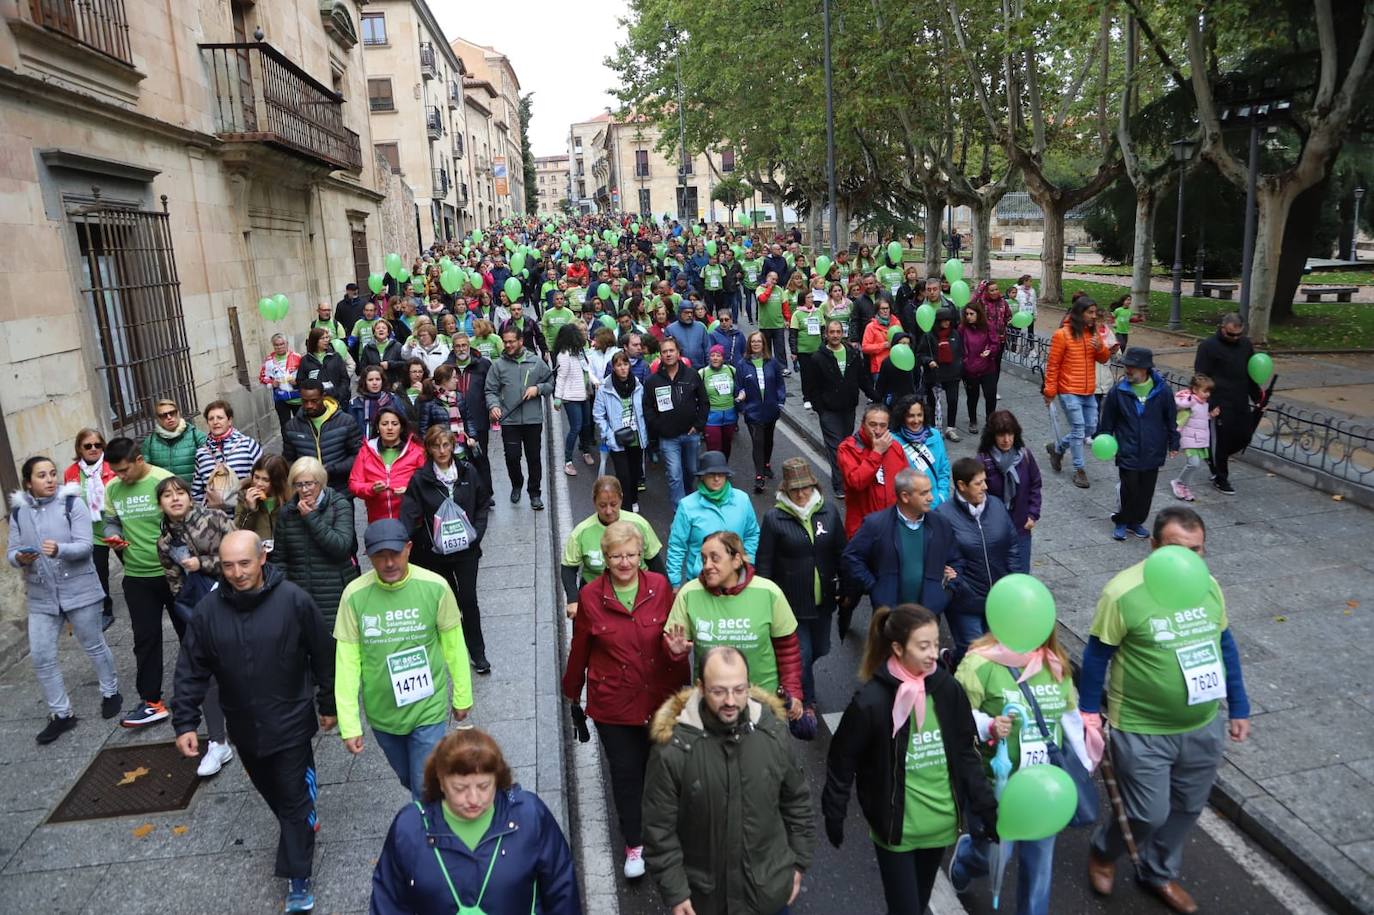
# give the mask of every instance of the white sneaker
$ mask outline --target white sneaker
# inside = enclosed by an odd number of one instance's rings
[[[627,847],[624,868],[625,878],[634,879],[641,877],[645,874],[645,864],[643,858],[643,847]]]
[[[198,767],[197,774],[201,777],[207,777],[215,775],[222,769],[223,765],[233,759],[234,753],[229,744],[210,741],[207,750]]]
[[[577,471],[574,465],[570,460],[564,464],[563,471],[568,476],[577,476]]]
[[[803,403],[804,409],[811,410],[812,408],[812,404],[809,400]]]
[[[951,426],[946,428],[945,433],[946,439],[953,442],[958,442],[961,440],[961,436],[954,427]]]

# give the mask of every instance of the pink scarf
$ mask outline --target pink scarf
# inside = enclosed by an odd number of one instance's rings
[[[917,729],[922,728],[926,707],[925,675],[914,675],[895,657],[889,656],[887,663],[887,670],[899,683],[896,697],[892,708],[893,736],[897,734],[910,716],[915,713]]]
[[[1056,681],[1062,681],[1064,675],[1063,666],[1058,654],[1043,646],[1027,653],[1017,653],[999,643],[988,645],[970,650],[989,660],[1007,667],[1020,668],[1022,671],[1017,681],[1019,683],[1025,682],[1047,667]]]

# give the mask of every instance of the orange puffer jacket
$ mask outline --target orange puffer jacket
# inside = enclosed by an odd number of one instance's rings
[[[1095,334],[1089,334],[1085,337],[1074,337],[1070,328],[1066,323],[1053,334],[1045,373],[1044,396],[1051,397],[1061,394],[1090,395],[1095,391],[1095,363],[1107,363],[1111,355],[1107,346],[1093,346],[1101,339]]]

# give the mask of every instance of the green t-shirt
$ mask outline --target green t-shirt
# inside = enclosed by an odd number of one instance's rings
[[[1131,309],[1124,306],[1116,309],[1113,313],[1115,320],[1114,332],[1117,334],[1129,334],[1130,326]]]
[[[1173,612],[1159,606],[1144,586],[1144,561],[1118,573],[1103,589],[1089,633],[1105,644],[1117,647],[1110,666],[1108,685],[1108,716],[1113,726],[1127,732],[1145,734],[1178,734],[1202,728],[1213,720],[1226,687],[1219,636],[1229,626],[1221,589],[1214,579],[1201,606]]]
[[[717,291],[723,288],[724,268],[718,265],[711,265],[709,264],[702,269],[702,275],[704,282],[705,288],[710,291]]]
[[[825,319],[821,310],[817,308],[799,308],[793,311],[791,322],[791,327],[797,331],[797,351],[801,354],[811,354],[818,350],[824,337],[824,329]]]
[[[760,281],[763,262],[763,258],[757,258],[753,259],[744,259],[740,261],[743,272],[743,285],[749,289],[756,289]]]
[[[1138,384],[1129,382],[1131,388],[1136,397],[1143,403],[1147,400],[1150,393],[1154,387],[1153,379],[1148,377],[1145,381]]]
[[[474,820],[466,820],[450,810],[446,803],[440,803],[441,809],[445,821],[454,834],[471,850],[475,850],[488,830],[494,817],[494,804],[490,806]]]
[[[379,448],[379,454],[385,466],[389,469],[400,454],[400,449],[396,447]]]
[[[357,645],[361,656],[363,706],[373,727],[388,734],[405,735],[422,726],[445,722],[448,714],[450,674],[442,652],[439,633],[461,626],[461,616],[451,586],[440,576],[411,563],[407,577],[394,585],[382,582],[373,570],[348,584],[341,597],[333,635],[337,641]]]
[[[847,300],[843,300],[841,305],[835,307],[828,298],[822,309],[827,323],[831,320],[837,320],[841,322],[843,335],[848,338],[849,332],[849,324],[852,313],[852,304]]]
[[[764,369],[764,359],[761,357],[756,357],[749,360],[754,365],[756,380],[758,385],[760,400],[762,401],[766,400],[766,381]]]
[[[373,326],[378,319],[373,319],[370,321],[364,318],[360,318],[355,323],[352,329],[350,336],[356,338],[359,348],[374,341],[373,330]]]
[[[876,270],[875,275],[879,285],[886,288],[893,295],[894,299],[904,280],[903,270],[889,266],[883,266]]]
[[[921,523],[914,531],[899,518],[897,525],[901,562],[900,571],[899,603],[920,603],[923,589],[925,532],[925,523]]]
[[[1038,725],[1025,697],[1008,668],[971,651],[965,656],[956,673],[956,678],[963,687],[973,709],[994,717],[1003,715],[1007,704],[1013,704],[1025,712],[1018,714],[1007,740],[1007,750],[1015,771],[1025,765],[1048,764],[1048,757]],[[1042,669],[1025,683],[1035,697],[1052,738],[1057,745],[1063,745],[1062,716],[1078,705],[1071,677],[1056,682],[1048,669]],[[990,764],[996,749],[980,738],[979,744],[988,776],[992,777]],[[1023,746],[1027,756],[1022,758]]]
[[[638,591],[638,580],[636,577],[628,586],[623,588],[617,585],[611,584],[616,597],[627,610],[633,611]]]
[[[777,585],[766,579],[754,577],[739,594],[728,596],[716,596],[707,591],[698,579],[692,579],[681,587],[670,611],[665,630],[682,625],[694,643],[694,653],[698,665],[708,650],[717,645],[729,645],[738,649],[747,659],[753,684],[767,693],[773,693],[779,685],[777,666],[771,640],[789,635],[796,631],[797,623],[789,604]]]
[[[566,541],[561,563],[566,566],[580,566],[582,582],[590,582],[605,571],[605,561],[601,549],[601,541],[606,528],[596,513],[576,525]],[[645,518],[634,512],[622,508],[619,520],[629,522],[639,529],[644,541],[641,568],[647,568],[647,561],[658,555],[662,547],[661,542]]]
[[[846,369],[848,350],[842,345],[838,350],[833,349],[829,350],[834,357],[842,377]]]
[[[758,328],[763,329],[780,329],[784,327],[784,321],[782,311],[784,292],[782,286],[773,286],[767,302],[759,301],[758,306]]]
[[[735,372],[733,366],[723,365],[718,369],[707,366],[699,372],[707,391],[710,411],[726,411],[734,408]]]
[[[106,521],[118,519],[123,531],[122,536],[130,545],[120,553],[125,575],[137,578],[161,578],[164,573],[156,550],[156,541],[161,532],[162,512],[155,492],[159,481],[172,476],[171,472],[150,464],[143,478],[131,485],[127,485],[117,478],[112,478],[106,487],[104,507],[102,513]]]
[[[870,831],[870,836],[874,843],[889,851],[904,852],[916,849],[941,848],[954,843],[958,832],[958,820],[940,726],[933,699],[927,695],[923,728],[917,728],[914,710],[909,724],[910,736],[906,756],[904,792],[905,798],[901,839],[898,845],[887,845]]]
[[[495,359],[502,351],[502,340],[496,333],[482,337],[473,337],[470,342],[472,348],[489,360]]]
[[[560,308],[551,308],[545,312],[542,321],[542,332],[551,346],[560,328],[576,319],[574,313],[566,305]]]

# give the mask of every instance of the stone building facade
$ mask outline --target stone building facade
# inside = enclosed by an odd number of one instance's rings
[[[552,214],[560,211],[560,202],[569,198],[569,160],[567,155],[535,157],[537,198],[537,212],[541,214]]]

